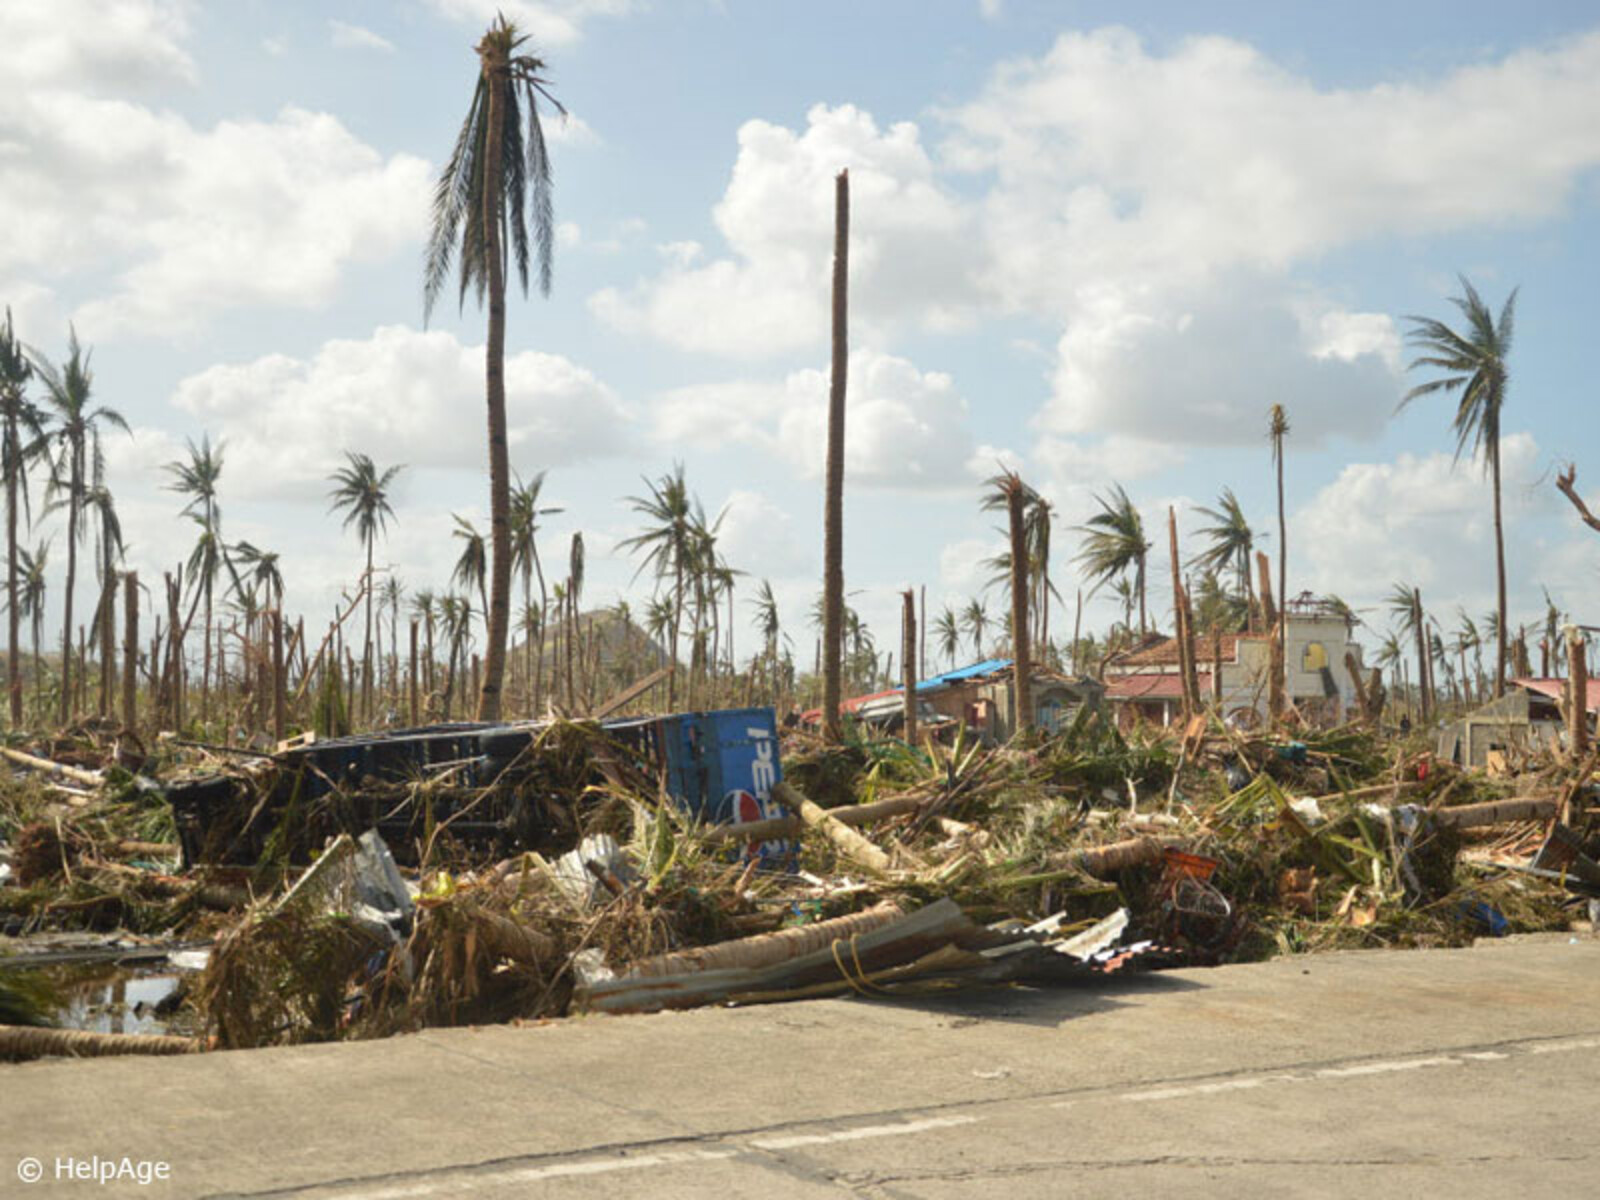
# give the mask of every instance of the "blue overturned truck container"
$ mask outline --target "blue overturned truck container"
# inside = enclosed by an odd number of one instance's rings
[[[540,794],[526,757],[548,724],[530,722],[506,724],[461,723],[316,741],[274,755],[276,771],[266,793],[241,774],[219,774],[177,781],[167,787],[187,863],[254,863],[271,853],[306,859],[332,834],[377,829],[403,860],[419,829],[448,819],[452,837],[496,855],[527,849],[558,849],[571,830],[555,826],[547,796]],[[782,778],[775,714],[771,708],[745,708],[601,721],[611,747],[630,756],[636,766],[661,779],[667,793],[686,812],[707,824],[736,825],[782,815],[771,791]],[[459,789],[395,803],[393,785],[412,781],[447,769]],[[746,849],[771,867],[793,862],[794,845],[771,840]],[[484,795],[462,800],[469,789],[488,789]]]

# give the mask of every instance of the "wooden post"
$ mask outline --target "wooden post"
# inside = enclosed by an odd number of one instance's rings
[[[139,643],[138,620],[138,582],[136,573],[128,572],[124,577],[124,601],[125,615],[124,638],[124,660],[122,686],[122,724],[130,731],[137,731],[137,672]]]
[[[1019,476],[1012,471],[1004,478],[1009,523],[1012,644],[1013,648],[1013,712],[1014,731],[1020,733],[1031,731],[1036,723],[1032,700],[1032,661],[1029,624],[1029,567],[1025,515],[1027,492]]]
[[[283,618],[280,610],[275,608],[272,612],[273,675],[273,728],[275,741],[282,741],[286,734],[286,701],[287,683],[285,669]]]
[[[418,665],[418,622],[414,618],[410,623],[409,666],[409,707],[410,723],[413,728],[420,724]]]
[[[1581,630],[1570,626],[1567,631],[1569,671],[1568,676],[1568,720],[1569,750],[1574,760],[1580,759],[1587,752],[1589,740],[1587,704],[1588,680],[1585,646]]]
[[[903,736],[908,745],[917,745],[917,624],[913,590],[907,589],[903,594],[902,631],[903,680]]]
[[[842,674],[844,585],[843,570],[843,482],[845,461],[846,380],[848,363],[847,314],[849,219],[849,183],[847,170],[836,176],[833,268],[832,277],[832,345],[825,478],[824,580],[822,701],[823,737],[830,742],[838,742],[841,730],[839,709],[842,698]]]

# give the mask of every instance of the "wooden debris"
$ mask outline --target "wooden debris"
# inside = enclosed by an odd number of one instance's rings
[[[847,857],[861,866],[880,873],[890,871],[892,864],[890,858],[881,848],[849,827],[787,783],[779,783],[773,789],[773,797],[787,808],[797,813],[806,824],[820,831]]]

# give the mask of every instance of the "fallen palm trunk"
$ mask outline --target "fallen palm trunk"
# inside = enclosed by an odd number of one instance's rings
[[[23,1061],[47,1056],[94,1057],[125,1055],[173,1055],[199,1052],[203,1047],[197,1039],[172,1036],[123,1034],[22,1026],[0,1026],[0,1060]]]
[[[892,902],[884,902],[861,912],[808,925],[784,929],[747,938],[665,954],[633,965],[628,973],[636,977],[664,976],[699,971],[727,969],[759,970],[826,948],[836,940],[857,938],[902,918],[904,912]]]
[[[772,789],[772,795],[787,808],[798,813],[802,820],[828,838],[840,852],[861,866],[880,873],[890,871],[891,865],[889,857],[882,849],[850,828],[788,784],[779,783]]]
[[[864,932],[850,929],[847,917],[815,925],[815,938],[770,942],[768,934],[731,944],[736,947],[755,941],[782,947],[790,957],[763,967],[726,966],[682,971],[672,975],[628,973],[617,976],[602,968],[585,970],[581,961],[575,1001],[578,1008],[601,1012],[645,1012],[696,1007],[724,1002],[734,995],[772,996],[829,982],[848,987],[886,969],[915,961],[951,943],[962,934],[977,929],[954,902],[944,899],[908,915],[893,914],[887,922]],[[807,949],[825,936],[828,940],[818,948]]]
[[[1166,849],[1180,844],[1180,839],[1151,836],[1143,836],[1094,848],[1075,851],[1069,856],[1069,862],[1093,877],[1103,879],[1132,867],[1150,865],[1160,862]]]
[[[1514,799],[1439,809],[1433,813],[1433,820],[1440,827],[1454,829],[1483,827],[1527,820],[1545,820],[1556,816],[1559,801],[1552,797]]]

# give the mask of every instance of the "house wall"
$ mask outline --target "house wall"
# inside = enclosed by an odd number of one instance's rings
[[[1344,662],[1346,651],[1353,652],[1359,670],[1363,670],[1361,648],[1350,640],[1350,631],[1344,620],[1335,616],[1290,616],[1286,639],[1286,673],[1289,699],[1309,717],[1332,724],[1344,720],[1356,703],[1356,687]],[[1227,715],[1250,709],[1263,719],[1267,712],[1269,696],[1270,644],[1263,638],[1236,642],[1236,660],[1223,662],[1221,674],[1222,710]],[[1332,674],[1338,696],[1327,700],[1319,667],[1325,665]],[[1197,668],[1205,672],[1212,668],[1204,638],[1197,642]],[[1177,666],[1135,668],[1141,672],[1177,673]],[[1155,720],[1155,704],[1146,704],[1141,716]],[[1175,706],[1163,706],[1161,723],[1166,724]],[[1119,702],[1118,709],[1129,709],[1135,706]]]

